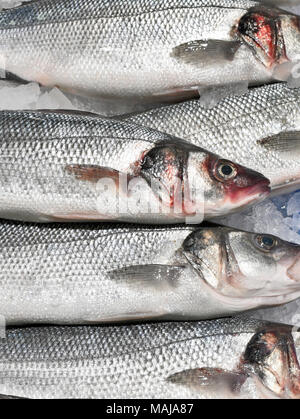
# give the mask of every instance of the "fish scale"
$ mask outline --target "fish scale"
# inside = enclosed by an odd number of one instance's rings
[[[95,320],[103,315],[109,318],[121,312],[119,298],[122,298],[125,313],[141,316],[139,305],[143,307],[145,300],[151,314],[152,300],[153,296],[159,308],[159,298],[151,292],[151,287],[132,305],[125,302],[140,296],[139,288],[120,286],[106,277],[106,272],[126,266],[156,263],[167,263],[184,239],[193,229],[186,227],[170,229],[163,228],[140,228],[131,229],[118,227],[106,228],[102,226],[85,227],[87,226],[70,227],[66,225],[54,229],[45,227],[9,223],[1,225],[1,251],[2,271],[1,282],[3,286],[2,302],[0,312],[9,321],[10,316],[21,321],[44,320],[61,317],[62,321],[78,322]],[[33,308],[34,316],[28,313]],[[36,302],[32,307],[32,297]],[[87,306],[83,301],[91,301]],[[176,293],[172,298],[177,300]],[[19,289],[20,294],[13,291]]]
[[[77,196],[85,197],[87,206],[91,205],[91,199],[95,202],[95,191],[84,184],[72,181],[67,175],[64,168],[67,164],[92,164],[115,167],[121,170],[127,170],[135,155],[138,160],[142,151],[155,141],[162,141],[168,138],[162,134],[144,131],[137,129],[130,125],[117,125],[107,120],[84,116],[29,112],[27,113],[5,113],[1,114],[3,134],[1,144],[1,187],[6,193],[15,195],[25,188],[28,200],[39,205],[38,200],[41,195],[55,196],[58,203],[69,198],[70,202]],[[120,154],[122,154],[122,166],[120,167]],[[114,140],[112,141],[112,127],[114,131]],[[101,142],[101,153],[99,149],[99,142]],[[53,184],[49,183],[52,178]]]

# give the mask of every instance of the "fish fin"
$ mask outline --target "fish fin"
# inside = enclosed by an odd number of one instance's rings
[[[19,77],[13,73],[9,72],[8,72],[4,69],[1,68],[1,74],[3,74],[4,75],[3,80],[11,81],[12,82],[16,82],[22,84],[29,83],[26,80]]]
[[[120,172],[116,170],[110,168],[93,165],[67,165],[65,168],[67,172],[74,175],[78,180],[93,182],[93,183],[99,181],[100,179],[107,178],[113,179],[118,186],[119,180]]]
[[[153,311],[149,311],[139,312],[138,311],[130,313],[131,312],[125,313],[127,312],[117,315],[108,315],[104,317],[98,318],[95,322],[95,319],[85,319],[85,322],[89,324],[110,323],[119,323],[119,322],[123,323],[126,321],[127,323],[141,321],[145,322],[146,321],[158,320],[164,317],[167,313],[164,311],[158,309],[157,312]]]
[[[71,213],[73,212],[66,213],[62,213],[64,212],[52,214],[47,216],[48,220],[46,221],[51,222],[68,222],[72,221],[76,222],[81,221],[105,221],[105,220],[109,221],[113,221],[116,219],[112,216],[95,211],[94,212],[90,211],[92,212],[83,212]],[[45,222],[43,218],[42,222]]]
[[[21,399],[19,400],[24,399],[26,398],[14,396],[8,395],[0,394],[0,400],[3,399],[7,399],[5,400],[12,399]]]
[[[228,41],[213,39],[209,39],[207,40],[194,40],[180,45],[173,48],[171,56],[178,60],[182,61],[186,64],[197,65],[202,62],[205,64],[210,60],[211,62],[219,60],[224,61],[232,61],[236,52],[241,45],[240,41]]]
[[[73,109],[38,109],[33,111],[36,113],[45,114],[59,114],[77,116],[87,116],[95,118],[104,118],[101,116],[93,112],[79,110]],[[28,109],[24,111],[32,112],[32,110]]]
[[[184,266],[163,265],[159,264],[154,264],[152,265],[134,265],[119,269],[120,270],[114,270],[109,272],[109,277],[114,280],[127,283],[127,284],[132,285],[152,286],[156,287],[160,285],[164,286],[166,285],[171,288],[176,287],[178,278],[184,269]]]
[[[241,372],[235,372],[224,370],[220,368],[197,368],[185,370],[171,375],[167,378],[168,382],[175,384],[187,386],[192,387],[195,389],[213,391],[222,391],[226,390],[232,393],[238,393],[241,387],[247,379],[247,376]]]
[[[267,150],[276,152],[281,153],[292,159],[300,156],[300,131],[285,131],[269,137],[267,137],[257,141],[258,144],[266,148]]]

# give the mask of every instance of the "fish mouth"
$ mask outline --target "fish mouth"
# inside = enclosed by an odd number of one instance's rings
[[[256,184],[246,189],[248,190],[244,191],[251,196],[255,197],[256,198],[262,198],[262,199],[269,195],[271,191],[270,185],[270,181],[267,179],[263,179],[263,180]]]
[[[270,181],[265,178],[255,184],[248,187],[242,188],[237,188],[233,187],[231,190],[229,187],[225,193],[224,199],[213,206],[209,206],[209,215],[207,215],[207,219],[217,219],[224,216],[224,213],[229,214],[234,213],[238,210],[241,211],[247,208],[253,204],[258,203],[269,197],[271,190],[270,185]],[[222,208],[222,211],[219,210]]]
[[[238,36],[251,50],[255,56],[266,68],[270,69],[276,64],[281,64],[289,60],[287,59],[284,39],[281,26],[281,20],[280,15],[284,13],[279,10],[260,7],[249,9],[247,13],[240,19],[237,30]]]
[[[229,193],[230,202],[233,204],[240,202],[240,207],[245,207],[253,203],[253,202],[257,202],[262,200],[269,196],[271,190],[270,185],[270,181],[264,177],[263,179],[259,181],[253,185],[247,187],[240,190],[235,190]]]

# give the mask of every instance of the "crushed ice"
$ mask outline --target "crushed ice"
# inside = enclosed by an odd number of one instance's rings
[[[300,191],[295,192],[268,199],[240,213],[230,215],[218,220],[218,222],[224,225],[237,228],[241,228],[248,231],[262,233],[272,234],[277,236],[284,240],[300,244]]]
[[[75,108],[70,101],[58,88],[54,88],[48,91],[40,88],[38,84],[34,83],[22,84],[0,80],[0,110],[19,110],[24,109],[28,110],[41,109],[75,109]]]

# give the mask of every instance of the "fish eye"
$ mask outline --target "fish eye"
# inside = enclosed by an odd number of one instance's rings
[[[237,174],[237,169],[235,165],[233,163],[225,161],[219,161],[216,166],[215,173],[216,178],[221,181],[224,181],[233,179]]]
[[[269,251],[277,245],[277,240],[271,236],[265,235],[258,235],[255,237],[255,241],[258,247],[261,249],[265,251]]]

